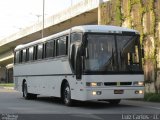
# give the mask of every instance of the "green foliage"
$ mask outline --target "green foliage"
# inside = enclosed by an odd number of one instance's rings
[[[128,18],[130,23],[128,27],[131,28],[131,0],[128,0],[128,5],[129,3],[128,7],[129,15],[128,13]]]
[[[131,28],[131,0],[128,0],[126,4],[126,10],[125,8],[123,15],[121,12],[121,21],[123,21],[128,20],[129,22],[129,23],[128,27]]]
[[[140,35],[140,44],[143,45],[144,34],[142,32]]]
[[[131,5],[133,5],[141,2],[141,0],[131,0]]]
[[[130,16],[131,10],[131,0],[128,0],[128,7],[129,15],[127,16]]]
[[[107,25],[108,23],[109,25],[110,18],[106,18],[106,14],[108,14],[103,11],[106,11],[107,7],[107,3],[102,3],[100,6],[101,12],[102,10],[101,17],[101,24]]]
[[[144,98],[145,101],[156,102],[160,102],[160,94],[150,93],[145,93]]]
[[[154,50],[150,55],[146,54],[145,53],[144,59],[147,60],[151,60],[154,64],[155,62]]]
[[[155,14],[153,10],[151,10],[152,23],[151,24],[151,32],[150,30],[151,34],[153,34],[155,33],[155,27],[156,21]]]
[[[154,7],[154,0],[149,0],[149,10],[153,10],[154,9],[153,5]]]
[[[143,5],[142,10],[141,8],[142,13],[146,13],[152,10],[154,10],[154,0],[148,0],[146,5]]]
[[[121,1],[120,0],[116,0],[116,10],[115,21],[116,23],[115,24],[120,26],[122,22],[122,18],[121,9]]]
[[[141,9],[142,14],[146,13],[147,11],[147,7],[145,6],[144,5]]]
[[[143,13],[149,12],[150,10],[154,10],[154,0],[147,0],[146,6],[145,4],[143,7]]]
[[[104,3],[103,2],[100,6],[101,12],[102,10],[101,15],[101,24],[111,24],[109,23],[113,20],[114,23],[112,24],[116,25],[121,26],[122,21],[121,6],[121,0],[118,0],[114,1],[114,0],[110,2]],[[110,6],[113,5],[112,9],[112,11],[111,9],[112,13],[109,13],[111,11],[107,11],[106,10],[108,6]],[[105,11],[107,12],[107,13],[103,12]],[[113,1],[113,4],[112,3]]]

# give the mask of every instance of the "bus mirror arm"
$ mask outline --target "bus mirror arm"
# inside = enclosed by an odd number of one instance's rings
[[[76,56],[76,78],[77,80],[81,80],[82,76],[82,61],[81,52],[80,48],[78,48]]]
[[[89,49],[85,48],[85,57],[88,58],[89,57],[88,54],[88,50]]]

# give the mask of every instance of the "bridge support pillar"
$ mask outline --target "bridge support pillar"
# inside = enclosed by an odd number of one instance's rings
[[[13,67],[8,66],[10,67],[7,66],[5,67],[0,67],[0,83],[13,83]]]
[[[5,67],[0,67],[0,83],[7,83],[7,68]]]

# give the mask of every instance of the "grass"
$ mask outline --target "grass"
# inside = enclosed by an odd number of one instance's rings
[[[156,102],[160,102],[160,94],[150,93],[145,93],[144,98],[145,101]]]
[[[0,86],[5,87],[14,87],[14,83],[0,83]]]

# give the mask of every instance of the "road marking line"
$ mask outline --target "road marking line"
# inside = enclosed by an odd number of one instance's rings
[[[14,90],[14,87],[4,87],[4,89]]]
[[[71,115],[77,117],[88,118],[100,120],[102,120],[104,119],[96,115],[92,114],[85,114],[79,115],[75,114],[77,115]]]
[[[0,92],[16,92],[18,91],[7,89],[0,89]]]

